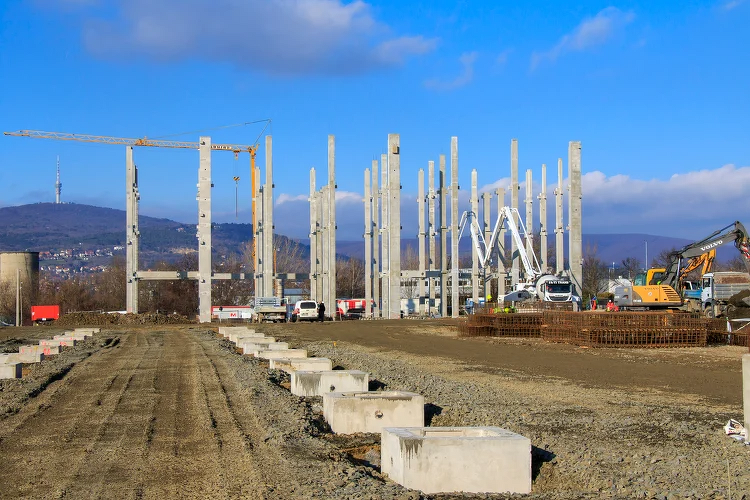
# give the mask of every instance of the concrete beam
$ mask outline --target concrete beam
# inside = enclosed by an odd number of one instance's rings
[[[199,167],[198,200],[198,206],[199,218],[197,235],[199,243],[198,259],[199,275],[198,285],[199,297],[199,322],[204,323],[211,323],[212,275],[211,254],[212,247],[211,222],[211,138],[207,136],[202,136],[199,141],[200,163]]]
[[[263,253],[265,260],[263,271],[263,296],[268,297],[274,296],[274,275],[275,269],[273,268],[274,240],[273,209],[273,172],[272,149],[272,138],[269,134],[265,141],[265,157],[266,181],[264,186],[263,199],[263,241],[264,249]]]
[[[126,146],[126,153],[126,312],[131,313],[138,313],[138,283],[137,279],[138,265],[139,241],[140,235],[138,227],[138,204],[139,198],[137,168],[133,160],[133,146]]]
[[[546,170],[546,164],[542,164],[541,173],[542,178],[541,185],[541,192],[538,196],[539,202],[540,239],[540,267],[543,273],[548,271],[548,262],[547,219],[547,204],[546,183],[547,179]]]
[[[390,187],[388,181],[388,158],[386,154],[381,154],[381,205],[382,215],[381,232],[382,256],[381,265],[382,269],[381,274],[381,288],[382,304],[381,317],[388,318],[390,309],[390,270],[389,272],[390,264],[389,251],[390,245],[389,196]]]
[[[563,215],[563,163],[561,157],[558,160],[558,185],[554,192],[555,198],[555,234],[556,268],[555,272],[558,274],[564,271],[564,238]]]
[[[329,229],[328,234],[329,270],[328,268],[329,282],[328,294],[326,297],[328,304],[328,310],[332,318],[336,318],[336,308],[335,304],[336,294],[336,229],[337,231],[335,193],[337,187],[335,177],[335,135],[328,135],[328,198],[328,225]]]
[[[373,317],[381,317],[380,292],[380,215],[380,197],[379,184],[378,161],[376,158],[372,163],[372,216],[373,220],[371,229],[373,241],[372,242],[372,251],[373,255],[372,264],[372,291],[374,306]]]
[[[478,304],[479,296],[479,274],[478,255],[476,250],[472,244],[472,276],[471,280],[472,290],[472,299],[474,304]],[[478,219],[479,215],[478,185],[477,170],[473,169],[471,173],[471,195],[470,202],[471,210]]]
[[[426,244],[425,215],[425,192],[424,183],[425,181],[423,168],[418,170],[418,193],[417,197],[418,209],[418,258],[419,270],[424,272],[426,268]],[[425,285],[424,280],[419,280],[418,287],[418,295],[419,299],[418,314],[424,314],[425,310],[424,306],[425,290]]]
[[[312,300],[319,301],[317,293],[319,259],[318,248],[318,237],[319,225],[316,189],[315,174],[315,168],[310,168],[309,182],[310,194],[309,198],[310,224],[309,236],[310,244],[310,296]]]
[[[451,271],[452,283],[451,287],[452,297],[452,311],[451,316],[456,319],[459,315],[459,268],[459,245],[458,230],[459,218],[458,195],[459,186],[458,181],[458,140],[456,136],[451,137],[451,245],[452,249],[451,254]]]
[[[372,297],[372,199],[370,181],[371,183],[371,173],[369,169],[365,169],[364,176],[364,197],[363,199],[364,205],[364,269],[365,273],[364,286],[365,304],[368,304],[365,308],[365,318],[371,317],[371,308],[369,307]]]
[[[581,141],[571,141],[569,145],[568,157],[570,188],[569,199],[569,261],[571,280],[576,288],[576,292],[580,297],[582,293],[582,226],[581,149]]]
[[[428,161],[428,240],[428,253],[429,251],[428,267],[431,272],[437,270],[436,255],[436,243],[435,239],[437,234],[435,215],[435,182],[434,161]],[[429,284],[429,300],[427,303],[426,312],[429,313],[434,303],[436,285],[435,280],[430,279]]]
[[[441,317],[447,317],[447,281],[448,267],[447,238],[447,190],[446,167],[446,160],[445,155],[439,155],[439,185],[440,207],[439,217],[440,247],[440,268],[441,272],[440,281]]]

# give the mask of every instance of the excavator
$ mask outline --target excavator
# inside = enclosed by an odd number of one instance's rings
[[[750,243],[744,225],[738,221],[716,231],[707,237],[684,247],[670,254],[667,268],[651,268],[645,273],[637,275],[632,286],[620,286],[615,289],[614,303],[622,310],[639,310],[681,308],[686,305],[691,308],[693,301],[685,301],[683,295],[684,282],[688,273],[702,266],[703,275],[710,272],[715,258],[717,248],[726,244],[733,243],[740,252],[748,272],[750,272]]]

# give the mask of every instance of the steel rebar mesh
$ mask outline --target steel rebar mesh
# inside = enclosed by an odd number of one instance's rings
[[[610,346],[615,347],[681,347],[706,345],[707,331],[705,320],[686,314],[663,312],[646,312],[642,313],[628,312],[576,313],[569,312],[545,311],[542,329],[542,339],[554,342],[563,342],[594,347]]]

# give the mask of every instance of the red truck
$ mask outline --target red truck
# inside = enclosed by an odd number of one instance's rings
[[[31,306],[31,316],[32,322],[36,323],[49,322],[59,319],[60,315],[60,309],[59,305],[40,305],[36,306]]]

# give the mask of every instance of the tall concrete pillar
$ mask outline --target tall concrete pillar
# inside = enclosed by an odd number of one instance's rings
[[[316,188],[315,169],[311,167],[310,172],[310,195],[309,199],[310,221],[310,230],[309,234],[310,242],[310,298],[316,302],[320,300],[317,294],[319,265],[320,264],[318,252],[318,227],[319,223],[318,216],[319,209],[317,205],[318,203]]]
[[[399,134],[388,134],[388,171],[389,193],[389,257],[390,261],[389,270],[389,298],[390,304],[388,316],[392,319],[400,318],[401,307],[400,278],[401,273],[400,228],[400,138]]]
[[[330,255],[329,260],[329,275],[330,285],[328,295],[326,298],[327,304],[327,310],[336,320],[336,284],[337,280],[336,275],[336,232],[337,228],[336,219],[336,212],[335,193],[337,188],[335,178],[335,135],[328,135],[328,177],[329,215],[328,250]]]
[[[139,196],[137,168],[133,160],[133,146],[126,146],[126,153],[126,312],[138,314],[138,277],[139,243],[140,235],[138,223],[138,210]]]
[[[264,229],[264,255],[266,260],[264,268],[263,279],[264,283],[263,296],[268,297],[274,296],[274,252],[275,254],[274,241],[273,208],[273,173],[272,150],[272,136],[266,136],[265,147],[265,158],[266,180],[264,188],[263,203],[264,203],[263,212],[264,221],[263,225]]]
[[[199,150],[200,154],[198,206],[199,216],[198,230],[197,234],[199,242],[198,263],[199,321],[203,323],[209,323],[211,319],[212,277],[211,251],[212,247],[211,222],[211,138],[203,135],[200,139]]]
[[[260,169],[255,169],[254,173],[256,186],[254,196],[255,215],[254,236],[254,292],[256,297],[263,297],[263,252],[264,248],[263,239],[263,216],[262,187],[260,181]]]
[[[436,264],[436,260],[435,239],[437,235],[435,213],[435,182],[434,161],[428,161],[428,249],[429,254],[428,265],[430,271],[434,271],[437,269]],[[429,315],[434,305],[436,283],[434,278],[428,278],[429,288],[429,298],[426,311]]]
[[[331,255],[329,248],[330,240],[329,234],[330,230],[330,208],[329,185],[324,185],[321,189],[320,193],[322,214],[321,215],[321,225],[322,229],[321,238],[321,260],[322,290],[321,299],[325,304],[327,313],[334,313],[333,306],[329,301],[331,284],[330,275],[330,269],[331,265],[330,261]]]
[[[459,215],[458,204],[458,140],[454,135],[451,139],[451,244],[452,250],[451,255],[452,267],[451,265],[452,293],[452,312],[451,316],[456,319],[459,315],[459,293],[460,289],[459,276],[460,260],[459,256],[458,219]]]
[[[324,228],[324,211],[323,194],[324,188],[322,188],[315,193],[316,201],[317,215],[317,279],[316,283],[317,287],[315,294],[317,302],[324,300],[323,287],[323,281],[324,269],[323,265],[324,257],[323,258],[324,252],[323,250],[325,237]]]
[[[744,354],[742,358],[743,395],[744,425],[745,428],[750,430],[750,354]]]
[[[571,141],[569,145],[568,157],[570,189],[569,200],[569,218],[570,222],[569,239],[569,260],[571,279],[576,288],[577,293],[580,297],[582,293],[582,207],[581,168],[581,141]]]
[[[505,231],[504,226],[500,228],[498,239],[498,266],[497,270],[498,276],[498,301],[506,295],[506,278],[507,270],[505,264],[506,248],[507,248]],[[505,205],[506,207],[504,198],[505,194],[505,189],[499,187],[496,191],[497,198],[498,216]]]
[[[418,224],[418,260],[420,272],[423,276],[426,268],[426,242],[425,219],[425,206],[424,169],[419,169],[418,174],[418,194],[417,198],[419,219]],[[422,316],[425,312],[425,278],[419,278],[418,289],[418,313]]]
[[[533,236],[533,181],[531,169],[526,169],[526,194],[525,198],[526,210],[525,224],[527,233]],[[531,238],[526,238],[526,250],[527,258],[532,262],[536,261],[534,256],[533,241]]]
[[[447,299],[448,295],[447,290],[448,259],[447,246],[447,190],[446,167],[446,160],[445,155],[439,155],[439,185],[440,207],[439,217],[440,239],[440,268],[441,272],[440,277],[440,296],[441,304],[440,308],[442,317],[447,317]]]
[[[520,185],[518,179],[518,143],[517,139],[512,139],[511,144],[511,184],[510,188],[511,194],[511,206],[514,210],[513,215],[516,226],[518,225],[518,220],[516,220],[516,210],[518,209]],[[515,242],[511,237],[511,253],[512,257],[511,274],[511,281],[513,288],[519,281],[520,257],[515,253],[522,250],[516,248]]]
[[[382,302],[381,317],[385,318],[389,318],[390,304],[390,285],[389,276],[390,260],[389,255],[390,243],[389,198],[389,194],[390,190],[388,180],[388,158],[387,154],[381,154],[381,209],[382,213],[381,234],[382,253],[381,266],[382,270],[381,275],[381,290]]]
[[[474,304],[478,304],[479,296],[479,270],[478,253],[472,244],[472,276],[471,280],[472,288],[472,299]],[[471,173],[471,191],[470,208],[477,220],[479,216],[478,199],[478,182],[476,169],[473,169]]]
[[[365,169],[364,178],[364,239],[365,245],[364,249],[365,279],[364,285],[365,301],[365,318],[371,318],[370,304],[372,297],[372,199],[370,183],[371,179],[370,169]]]
[[[542,168],[541,175],[542,177],[541,192],[538,197],[539,201],[540,237],[540,265],[542,272],[548,272],[548,253],[547,230],[547,206],[546,183],[546,164],[542,164]]]
[[[491,222],[491,193],[487,192],[481,194],[483,206],[483,229],[485,245],[489,245],[492,231]],[[487,285],[487,278],[486,273],[482,272],[485,270],[479,270],[482,274],[482,288],[481,292],[486,299],[490,291]],[[485,252],[489,253],[493,251],[493,248],[487,247]]]
[[[561,157],[558,160],[558,185],[554,192],[555,198],[555,236],[556,274],[562,273],[565,269],[564,264],[564,238],[563,215],[563,163]]]
[[[373,224],[372,230],[373,236],[373,260],[372,264],[373,274],[373,278],[372,282],[373,288],[373,300],[374,306],[373,315],[379,318],[381,314],[380,297],[380,253],[379,249],[380,241],[380,228],[379,219],[380,195],[378,177],[378,160],[372,160],[372,194],[373,202],[372,206]],[[368,304],[368,311],[370,306]]]

